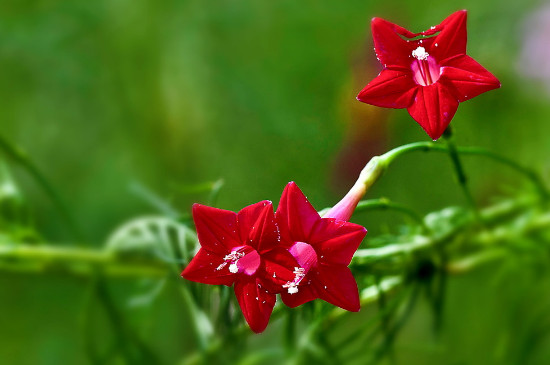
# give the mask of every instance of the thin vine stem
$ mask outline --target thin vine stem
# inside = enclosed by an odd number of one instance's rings
[[[0,271],[12,271],[35,272],[68,272],[78,277],[88,277],[97,275],[97,269],[103,274],[112,277],[165,277],[171,265],[158,260],[142,261],[128,259],[109,250],[104,249],[100,250],[74,247],[61,247],[44,244],[36,245],[14,244],[2,244],[0,248]]]
[[[468,180],[466,175],[458,152],[457,147],[452,137],[451,127],[449,125],[443,134],[443,138],[444,138],[447,144],[448,153],[453,165],[455,172],[457,180],[465,196],[468,203],[472,209],[475,215],[477,220],[480,221],[479,211],[468,185]]]
[[[393,202],[386,198],[375,199],[363,200],[358,203],[354,213],[357,213],[372,210],[390,210],[402,213],[407,216],[411,218],[423,228],[423,230],[427,231],[427,228],[421,216],[419,215],[413,210],[402,204],[397,203]]]
[[[462,154],[469,155],[477,155],[486,157],[508,166],[513,169],[522,174],[530,180],[536,188],[539,194],[545,201],[550,199],[550,192],[539,174],[538,174],[533,170],[505,157],[488,150],[482,148],[474,147],[462,147],[458,148],[458,152]]]
[[[533,183],[541,197],[545,200],[550,199],[550,192],[539,175],[531,169],[513,160],[483,148],[473,147],[456,147],[457,154],[483,156],[505,165],[513,169],[524,176]],[[399,157],[408,153],[418,151],[428,152],[432,151],[443,152],[448,152],[449,147],[441,144],[437,144],[433,142],[416,142],[400,146],[389,151],[379,157],[379,163],[386,169],[394,161]]]
[[[76,223],[63,200],[47,179],[28,157],[26,153],[17,147],[9,143],[4,137],[0,135],[0,148],[5,154],[9,158],[26,170],[29,175],[33,178],[51,200],[60,213],[62,217],[65,221],[69,229],[72,233],[75,239],[82,241],[83,236]]]

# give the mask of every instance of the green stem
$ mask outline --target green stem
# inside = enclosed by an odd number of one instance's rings
[[[432,142],[416,142],[400,146],[393,149],[380,156],[379,157],[380,161],[384,166],[385,169],[397,158],[408,153],[418,151],[422,151],[427,152],[434,149],[435,144]]]
[[[460,274],[468,272],[481,265],[488,262],[498,259],[502,258],[509,254],[508,250],[501,248],[490,249],[484,250],[478,253],[472,254],[468,256],[460,258],[445,265],[445,270],[450,273],[455,274]]]
[[[4,244],[0,248],[0,270],[13,271],[36,272],[40,273],[49,272],[69,272],[75,276],[92,277],[100,270],[104,275],[116,277],[165,277],[170,271],[170,265],[164,263],[157,260],[141,261],[128,259],[121,255],[120,257],[112,251],[42,245]]]
[[[26,170],[44,191],[54,204],[67,224],[75,239],[82,241],[83,237],[69,211],[60,196],[42,173],[32,162],[28,157],[26,153],[15,146],[11,145],[4,137],[0,136],[0,148],[7,156]]]
[[[401,204],[393,202],[386,198],[380,198],[378,199],[373,199],[360,201],[355,209],[355,213],[371,210],[391,210],[402,213],[410,217],[416,222],[423,227],[424,230],[428,230],[422,218],[413,210]]]
[[[354,260],[376,259],[380,259],[389,257],[400,254],[406,254],[436,245],[440,241],[429,237],[421,236],[416,236],[414,240],[411,242],[395,244],[391,244],[376,248],[362,249],[357,250],[354,256]]]
[[[472,147],[463,147],[458,149],[459,153],[467,155],[477,155],[487,157],[493,160],[508,166],[513,169],[522,174],[531,181],[537,190],[540,196],[545,200],[550,199],[550,193],[539,174],[531,169],[524,166],[512,160],[488,150],[482,148]]]
[[[486,149],[474,147],[459,147],[455,149],[458,154],[483,156],[510,167],[530,180],[537,189],[541,197],[545,200],[550,199],[550,192],[543,182],[540,176],[534,171],[529,168],[522,165],[513,160],[500,155]],[[431,142],[415,142],[395,148],[378,157],[378,162],[384,170],[395,160],[399,157],[408,153],[417,151],[428,152],[432,151],[441,152],[449,152],[449,147],[444,145],[438,144]]]
[[[389,333],[385,334],[383,342],[380,347],[376,350],[374,354],[372,363],[376,364],[387,354],[391,351],[396,337],[400,330],[405,324],[409,318],[417,302],[419,294],[419,284],[417,284],[412,287],[411,291],[412,291],[404,308],[400,316],[390,329]]]
[[[418,251],[439,246],[451,241],[460,233],[469,231],[468,227],[474,224],[472,217],[455,226],[449,231],[442,235],[436,237],[419,235],[414,236],[413,240],[405,243],[391,244],[376,248],[362,249],[357,250],[353,259],[352,264],[359,264],[366,260],[378,260],[383,259],[397,255],[406,255]],[[508,239],[513,238],[518,235],[527,234],[536,231],[550,228],[550,213],[546,213],[538,216],[518,230],[514,223],[507,222],[497,226],[490,230],[477,231],[469,236],[469,241],[473,243],[478,242],[480,245],[485,246]],[[482,221],[485,225],[490,225],[502,218],[514,213],[519,207],[505,202],[500,205],[484,209],[480,214]]]
[[[452,137],[451,130],[450,126],[444,131],[443,137],[447,144],[448,153],[453,165],[456,174],[457,180],[465,196],[468,203],[476,216],[477,219],[480,220],[479,211],[476,204],[472,194],[468,186],[467,178],[462,164],[459,155],[457,148]]]

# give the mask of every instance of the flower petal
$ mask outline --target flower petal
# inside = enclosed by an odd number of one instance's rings
[[[371,24],[375,51],[378,59],[386,68],[399,67],[408,69],[412,60],[411,56],[413,48],[416,48],[414,42],[408,42],[401,37],[413,38],[418,35],[409,31],[404,28],[381,18],[373,18]]]
[[[434,39],[432,45],[429,50],[430,53],[440,64],[449,58],[466,53],[467,34],[466,27],[467,10],[462,10],[454,13],[449,16],[435,28],[441,32],[432,39]]]
[[[330,303],[346,310],[356,312],[360,310],[360,306],[358,288],[355,280],[349,268],[342,265],[321,265],[318,266],[317,275],[317,280],[312,280],[312,285],[314,285],[320,298]]]
[[[285,249],[281,247],[277,247],[263,254],[262,257],[265,267],[265,279],[266,285],[269,285],[268,289],[273,293],[278,293],[284,290],[283,285],[293,280],[295,275],[293,272],[295,267],[298,267],[298,264],[293,256]]]
[[[264,331],[268,324],[276,299],[276,295],[270,293],[266,290],[263,282],[259,278],[253,277],[243,277],[243,279],[236,282],[234,289],[240,307],[245,319],[253,331],[257,333]]]
[[[466,55],[462,55],[446,61],[442,68],[442,73],[439,81],[449,85],[456,90],[455,96],[457,96],[459,103],[468,100],[480,94],[500,87],[501,85],[499,80],[487,70],[472,58]]]
[[[277,242],[278,235],[277,228],[275,224],[274,213],[271,201],[262,201],[246,207],[239,211],[237,215],[240,237],[241,241],[254,248],[260,253],[270,249],[279,243]]]
[[[319,215],[296,184],[293,182],[288,183],[283,192],[275,216],[279,229],[282,243],[285,247],[289,247],[297,241],[307,242],[314,224],[321,219]]]
[[[228,253],[234,247],[242,245],[237,230],[237,214],[233,212],[202,205],[194,203],[192,211],[199,241],[202,247],[209,251],[224,255]]]
[[[409,71],[385,69],[361,91],[357,97],[359,101],[382,107],[395,108],[404,108],[410,106],[413,100],[418,85],[414,82],[410,69]]]
[[[356,224],[328,218],[322,218],[316,225],[309,241],[316,251],[320,261],[324,263],[336,264],[348,266],[353,256],[368,231],[363,227]]]
[[[433,140],[437,140],[443,133],[453,117],[458,107],[458,101],[448,88],[440,82],[438,82],[429,86],[419,87],[413,104],[407,109],[409,113],[421,126]]]
[[[291,294],[286,291],[281,292],[281,298],[284,304],[291,308],[294,308],[308,302],[313,300],[319,298],[314,286],[305,284],[308,279],[308,276],[306,276],[298,287],[298,293]]]
[[[218,267],[224,263],[223,256],[219,256],[202,248],[201,248],[181,274],[181,276],[188,280],[205,284],[220,285],[225,285],[229,286],[233,284],[236,276],[228,270],[228,264],[218,270]]]

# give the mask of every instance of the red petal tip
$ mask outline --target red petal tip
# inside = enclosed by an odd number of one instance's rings
[[[446,18],[449,18],[455,16],[461,15],[462,14],[467,15],[467,10],[465,9],[460,9],[462,10],[458,10],[451,14]]]

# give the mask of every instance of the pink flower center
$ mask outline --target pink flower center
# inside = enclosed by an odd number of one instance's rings
[[[317,264],[317,255],[315,251],[311,245],[304,242],[297,242],[288,250],[294,257],[300,266],[307,271],[313,266]]]
[[[418,47],[412,52],[412,56],[415,58],[411,65],[413,76],[414,81],[419,85],[424,86],[428,86],[436,82],[440,77],[441,72],[440,67],[437,63],[436,60],[425,51],[424,47]]]
[[[317,254],[314,249],[311,245],[304,242],[297,242],[289,249],[289,253],[291,253],[296,260],[300,267],[295,267],[293,272],[295,276],[294,280],[290,281],[282,286],[287,289],[289,294],[294,294],[298,292],[298,286],[302,280],[307,274],[309,270],[317,264]]]
[[[232,248],[232,252],[224,257],[224,262],[217,267],[217,270],[221,270],[228,264],[230,264],[228,268],[230,272],[234,274],[240,272],[250,276],[254,274],[257,270],[261,262],[261,258],[257,251],[251,247],[247,245],[243,246]]]

